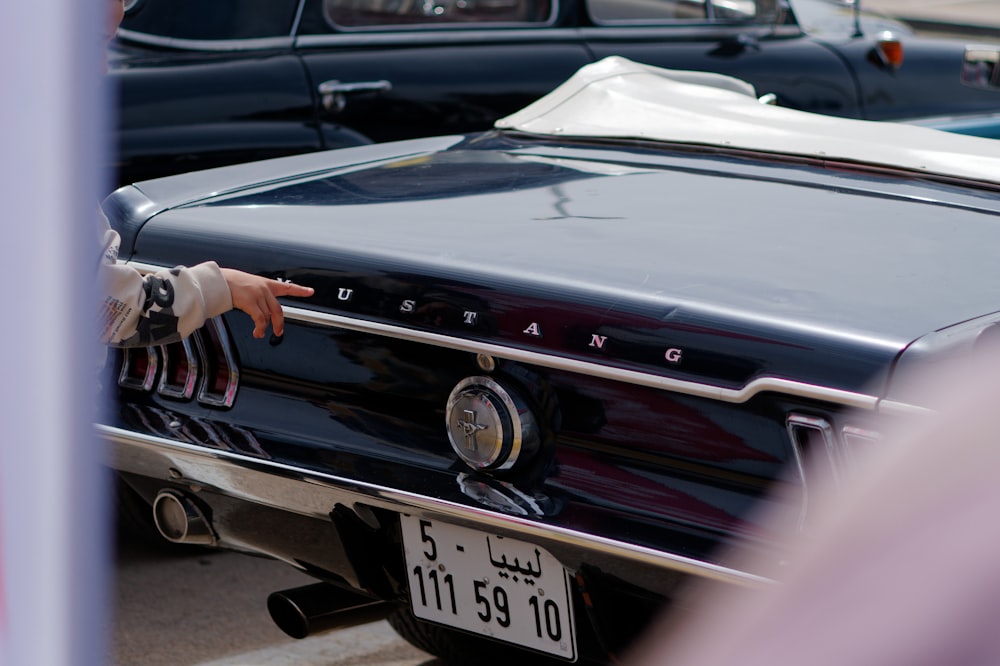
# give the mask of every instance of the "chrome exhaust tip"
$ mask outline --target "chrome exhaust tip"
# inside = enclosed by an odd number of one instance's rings
[[[287,635],[299,639],[321,632],[360,625],[386,618],[393,609],[392,603],[371,597],[326,583],[322,582],[272,593],[268,596],[267,607],[273,622]]]
[[[155,525],[162,536],[170,542],[184,544],[210,546],[215,545],[216,538],[209,521],[199,505],[192,499],[179,490],[165,489],[159,492],[153,502],[153,514]]]

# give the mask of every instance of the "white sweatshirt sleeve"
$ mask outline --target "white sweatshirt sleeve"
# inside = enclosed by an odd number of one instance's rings
[[[107,218],[99,210],[98,219],[98,237],[101,243],[102,255],[98,272],[100,297],[99,326],[101,338],[106,344],[122,347],[164,344],[182,339],[201,327],[207,319],[232,309],[233,305],[228,286],[216,262],[206,262],[189,268],[181,266],[146,275],[127,265],[118,263],[120,237],[109,225]]]

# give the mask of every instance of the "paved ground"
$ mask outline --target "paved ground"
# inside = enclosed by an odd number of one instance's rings
[[[385,621],[319,635],[299,641],[287,637],[271,621],[266,610],[266,597],[271,591],[312,583],[312,579],[285,564],[235,553],[155,548],[122,534],[116,563],[116,614],[109,620],[109,666],[441,666],[439,662],[404,642]]]

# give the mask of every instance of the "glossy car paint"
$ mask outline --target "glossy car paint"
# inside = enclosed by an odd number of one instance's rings
[[[1000,240],[1000,202],[995,188],[843,163],[638,142],[574,141],[496,131],[482,136],[427,139],[276,160],[144,183],[117,192],[104,206],[125,238],[122,256],[143,267],[210,260],[316,287],[314,298],[287,304],[287,334],[271,344],[251,339],[249,322],[239,313],[224,317],[239,360],[240,389],[232,409],[220,409],[123,388],[101,430],[117,448],[116,466],[147,499],[166,486],[184,489],[212,508],[219,544],[281,557],[319,577],[389,599],[404,597],[396,512],[414,513],[538,542],[580,575],[576,582],[600,600],[584,624],[615,648],[624,645],[653,609],[688,575],[753,585],[761,572],[728,570],[719,555],[726,545],[780,553],[780,544],[756,522],[762,500],[802,521],[808,514],[805,452],[788,438],[791,414],[824,421],[834,431],[877,428],[875,417],[913,408],[894,387],[894,366],[932,363],[997,322],[995,248]],[[451,389],[464,377],[487,375],[524,394],[540,423],[543,442],[538,456],[507,474],[477,474],[459,462],[447,439],[444,409]]]
[[[338,127],[326,132],[317,131],[310,83],[298,57],[287,52],[256,51],[251,58],[214,53],[151,53],[125,47],[111,65],[119,96],[119,141],[118,166],[127,180],[142,180],[160,175],[324,149],[331,146],[366,144],[365,138]]]
[[[596,25],[578,0],[559,2],[551,20],[537,25],[496,27],[485,25],[334,31],[317,17],[320,0],[303,0],[297,21],[242,39],[168,39],[147,34],[142,12],[125,21],[111,57],[111,76],[120,91],[119,182],[125,183],[168,174],[282,155],[382,141],[489,129],[493,121],[538,98],[583,65],[614,53],[657,66],[728,73],[753,83],[760,94],[774,93],[780,105],[841,116],[879,119],[996,109],[1000,92],[962,85],[959,80],[965,43],[904,36],[905,62],[900,68],[886,67],[874,57],[875,31],[882,23],[864,21],[865,35],[855,36],[853,23],[828,2],[809,8],[811,22],[817,13],[832,17],[811,35],[788,14],[775,25],[685,22],[656,25]],[[388,81],[390,91],[350,94],[341,110],[325,108],[317,89],[321,83],[334,80],[352,85]]]
[[[506,138],[480,139],[437,155],[420,155],[215,197],[159,215],[143,227],[142,235],[158,252],[136,258],[156,264],[178,257],[191,264],[224,252],[226,239],[237,233],[248,240],[240,263],[255,272],[287,271],[286,257],[311,257],[316,269],[343,270],[344,259],[363,265],[369,256],[391,273],[416,267],[449,281],[495,272],[513,287],[519,276],[535,291],[554,295],[536,306],[540,312],[581,292],[590,301],[602,294],[593,326],[612,315],[649,313],[654,322],[682,317],[685,300],[706,311],[690,316],[709,323],[721,312],[738,321],[743,311],[749,319],[737,326],[751,338],[755,329],[781,330],[786,313],[792,329],[810,336],[838,328],[853,331],[864,346],[877,339],[893,350],[920,334],[980,314],[993,297],[988,281],[975,283],[968,271],[984,268],[989,241],[976,247],[946,230],[954,224],[975,225],[977,238],[991,239],[1000,202],[956,190],[950,197],[983,211],[974,213],[914,198],[907,182],[860,172],[826,175],[806,185],[794,181],[801,165],[766,165],[733,157],[726,161],[681,153],[665,157],[662,150],[620,152],[541,142],[524,147]],[[836,210],[823,209],[824,189],[834,187],[858,193],[839,201]],[[782,201],[782,212],[763,222],[751,219],[745,211],[767,211],[769,201]],[[893,250],[909,235],[923,239],[910,253],[895,257]],[[919,294],[942,305],[931,311],[911,307]],[[380,310],[369,305],[364,315],[390,317],[391,303]],[[850,346],[855,338],[841,334],[821,341]],[[927,206],[935,206],[940,230],[927,220]],[[599,246],[608,249],[598,264],[589,261]],[[933,270],[919,273],[906,266],[934,263]],[[835,270],[848,257],[855,265],[850,272]],[[701,192],[723,190],[727,196],[706,199]],[[881,274],[906,275],[906,280],[875,279]],[[842,387],[859,390],[865,377]],[[282,221],[273,220],[274,206],[281,206]],[[342,286],[355,287],[354,278],[344,277]],[[979,285],[955,289],[959,280]],[[753,254],[744,251],[750,245],[764,245]],[[552,312],[552,321],[562,320],[563,311]],[[606,176],[596,169],[610,162]],[[677,301],[660,300],[669,291]]]

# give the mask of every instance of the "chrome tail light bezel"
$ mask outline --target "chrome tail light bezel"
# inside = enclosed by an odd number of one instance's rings
[[[786,418],[786,427],[796,471],[801,483],[802,491],[800,518],[800,528],[804,528],[808,522],[811,498],[817,484],[831,483],[836,489],[841,487],[858,464],[858,458],[864,454],[865,448],[877,445],[882,439],[880,432],[851,425],[844,425],[838,432],[830,419],[798,413],[790,413]]]
[[[151,391],[154,387],[159,368],[159,355],[155,348],[147,348],[137,347],[122,349],[122,363],[118,378],[118,383],[120,387],[147,392]]]
[[[188,400],[193,396],[200,377],[200,361],[189,338],[167,345],[161,345],[158,349],[163,362],[157,387],[157,393],[166,397]]]
[[[207,322],[200,334],[194,338],[200,355],[205,361],[204,366],[205,370],[203,379],[198,389],[197,400],[202,404],[219,407],[231,407],[235,400],[240,377],[239,369],[234,351],[229,339],[228,333],[220,317],[216,317]],[[225,377],[225,387],[221,390],[214,390],[214,380],[220,377]]]
[[[222,317],[214,317],[187,339],[154,347],[124,349],[118,383],[120,387],[149,393],[155,391],[158,395],[175,400],[197,400],[200,404],[220,408],[231,408],[235,402],[240,378],[238,361]]]

